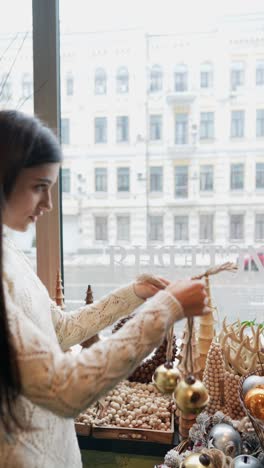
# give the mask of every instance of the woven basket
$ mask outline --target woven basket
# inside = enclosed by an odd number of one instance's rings
[[[239,394],[241,403],[246,414],[250,420],[255,430],[260,442],[262,449],[263,451],[264,449],[264,423],[262,423],[253,418],[245,405],[244,398],[242,390],[243,384],[246,378],[250,376],[251,375],[255,375],[264,376],[264,369],[260,368],[242,377],[240,381],[239,388]]]

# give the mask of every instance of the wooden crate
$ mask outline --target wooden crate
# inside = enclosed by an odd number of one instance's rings
[[[132,441],[153,442],[161,444],[173,444],[174,438],[174,416],[172,413],[172,418],[170,431],[163,431],[148,429],[119,427],[109,426],[100,426],[92,425],[92,437],[100,439],[126,440]]]
[[[75,422],[75,428],[77,435],[91,436],[92,430],[92,425],[90,424],[79,422]]]

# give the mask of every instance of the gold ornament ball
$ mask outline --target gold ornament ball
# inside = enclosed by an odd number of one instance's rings
[[[246,407],[250,413],[253,417],[262,421],[264,421],[264,389],[256,387],[250,390],[246,393],[244,401]]]
[[[211,459],[208,455],[204,454],[195,453],[186,457],[182,463],[181,462],[180,468],[205,468],[203,467],[209,468],[213,468],[213,465]]]
[[[172,393],[177,385],[180,378],[180,373],[178,369],[173,367],[173,363],[167,363],[160,365],[155,371],[153,377],[153,382],[161,393]]]
[[[199,414],[206,406],[209,402],[209,396],[206,388],[202,382],[191,375],[188,375],[185,379],[180,381],[177,386],[174,392],[174,399],[178,408],[184,413]]]

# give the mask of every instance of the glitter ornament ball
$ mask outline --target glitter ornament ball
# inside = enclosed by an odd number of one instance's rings
[[[234,468],[247,468],[245,467],[254,468],[259,468],[263,467],[262,463],[257,459],[254,457],[250,455],[241,455],[237,457],[234,460],[233,464]]]
[[[198,414],[205,408],[209,401],[209,396],[206,388],[202,382],[191,375],[189,375],[184,379],[179,382],[174,392],[174,399],[177,406],[183,413],[190,414]]]
[[[254,387],[256,388],[253,388],[247,392],[244,398],[244,403],[249,412],[250,412],[251,416],[264,422],[264,389],[262,388]]]
[[[234,429],[231,425],[223,423],[214,425],[209,434],[208,441],[208,448],[216,448],[220,450],[227,456],[234,458],[241,454],[241,450],[242,442],[239,432]]]
[[[213,468],[213,465],[211,460],[209,456],[205,454],[194,453],[186,457],[182,463],[181,462],[180,468],[202,468],[206,467],[209,468]]]
[[[178,369],[173,367],[173,363],[168,362],[164,364],[159,366],[155,371],[154,375],[153,376],[153,382],[157,388],[161,393],[172,393],[177,385],[180,379],[180,373]]]

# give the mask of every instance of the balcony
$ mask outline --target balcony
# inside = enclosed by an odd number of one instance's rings
[[[167,100],[168,104],[177,105],[177,104],[181,105],[192,104],[196,97],[196,93],[187,90],[185,91],[178,91],[170,90],[172,91],[168,91],[167,98]]]

